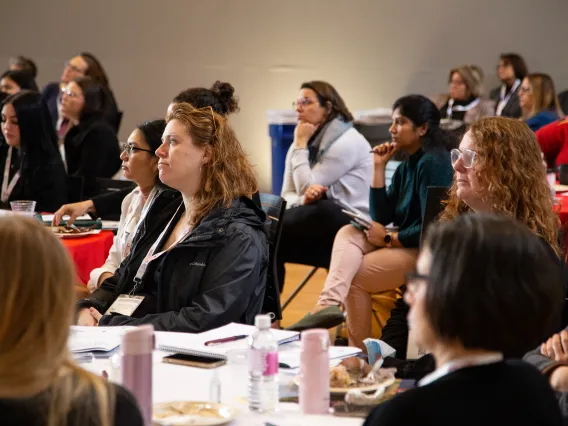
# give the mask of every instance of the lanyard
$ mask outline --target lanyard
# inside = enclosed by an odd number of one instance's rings
[[[480,99],[481,98],[477,98],[467,105],[464,106],[460,105],[453,106],[454,102],[454,99],[450,98],[448,101],[447,114],[447,118],[451,120],[453,111],[468,111],[474,108],[479,103]]]
[[[18,170],[13,177],[11,181],[9,181],[9,177],[11,162],[13,147],[9,146],[8,152],[5,164],[0,200],[5,203],[7,202],[20,177],[20,171]]]
[[[129,215],[128,222],[124,226],[123,230],[120,236],[121,258],[124,259],[129,255],[134,237],[152,204],[157,192],[156,186],[154,186],[151,191],[143,207],[140,215],[134,214]],[[142,194],[138,198],[136,207],[133,211],[139,210],[139,204],[142,200]]]
[[[425,386],[441,378],[454,371],[468,367],[475,366],[485,365],[502,361],[504,357],[502,353],[498,352],[493,352],[488,354],[480,355],[468,356],[451,361],[445,364],[431,373],[425,376],[418,384],[420,386]]]
[[[504,83],[501,87],[500,92],[500,101],[496,109],[496,114],[497,116],[501,116],[503,110],[509,101],[511,97],[515,92],[520,85],[521,84],[521,80],[517,79],[514,83],[511,89],[507,95],[505,96],[506,89],[506,85]]]
[[[149,263],[154,260],[158,258],[175,247],[182,241],[190,234],[192,230],[191,228],[185,231],[171,246],[164,250],[157,253],[155,253],[157,248],[170,228],[171,225],[179,210],[183,204],[182,202],[162,232],[151,247],[141,264],[136,274],[134,279],[135,285],[129,294],[129,295],[133,295],[139,286],[145,273]]]

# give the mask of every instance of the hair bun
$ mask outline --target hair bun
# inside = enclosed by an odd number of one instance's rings
[[[218,96],[219,100],[223,107],[225,114],[233,113],[239,110],[238,102],[238,98],[234,96],[234,88],[231,84],[226,82],[216,81],[210,89]]]

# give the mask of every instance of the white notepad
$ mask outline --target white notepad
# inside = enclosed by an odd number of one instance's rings
[[[113,350],[121,344],[121,339],[125,332],[135,327],[130,326],[112,327],[97,327],[75,326],[71,326],[71,331],[68,342],[68,347],[70,351],[74,353],[93,352],[109,352]]]
[[[241,335],[245,335],[250,336],[256,332],[256,328],[252,326],[234,323],[231,323],[225,326],[205,332],[197,334],[177,333],[160,333],[156,335],[157,345],[157,349],[168,352],[179,353],[198,356],[206,356],[223,360],[227,359],[227,352],[237,349],[246,349],[248,346],[248,339],[243,339],[213,346],[205,346],[205,342]],[[272,329],[273,334],[277,340],[279,345],[298,340],[300,336],[299,332],[283,330]]]

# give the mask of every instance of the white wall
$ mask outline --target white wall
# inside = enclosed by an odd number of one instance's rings
[[[42,84],[59,78],[64,60],[82,50],[91,51],[101,59],[109,75],[120,109],[125,110],[120,138],[125,139],[136,124],[147,119],[163,116],[170,99],[183,89],[194,86],[208,86],[218,79],[232,82],[241,100],[241,112],[232,118],[235,129],[257,169],[263,190],[270,188],[270,148],[264,111],[273,108],[289,108],[302,82],[311,79],[324,79],[335,85],[351,110],[388,106],[399,96],[412,92],[435,94],[445,89],[448,69],[462,63],[477,63],[485,69],[489,86],[495,85],[494,69],[500,52],[517,51],[525,57],[531,70],[551,73],[559,89],[568,88],[568,0],[291,0],[283,1],[261,0],[98,0],[94,1],[76,0],[7,0],[0,14],[0,63],[7,63],[8,56],[21,54],[35,58],[40,69],[38,81]]]

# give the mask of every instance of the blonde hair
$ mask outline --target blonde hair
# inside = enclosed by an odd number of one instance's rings
[[[467,90],[469,96],[480,97],[483,92],[483,88],[482,84],[483,80],[483,72],[479,66],[473,65],[463,65],[450,70],[448,82],[451,82],[453,74],[457,73],[465,83]]]
[[[114,394],[109,386],[100,378],[82,369],[73,362],[67,348],[68,334],[75,314],[74,267],[64,247],[48,229],[35,220],[19,217],[0,217],[0,280],[3,294],[0,300],[0,398],[27,398],[42,393],[48,411],[45,418],[48,426],[66,425],[72,410],[78,423],[93,424],[93,419],[98,419],[98,425],[109,426],[114,423]]]
[[[193,210],[190,222],[192,226],[196,225],[216,207],[230,207],[234,199],[242,196],[251,197],[259,188],[251,166],[233,130],[229,125],[226,118],[214,112],[211,107],[201,108],[196,108],[186,103],[179,103],[174,105],[165,118],[168,123],[174,119],[179,120],[191,137],[194,144],[198,146],[204,146],[210,152],[211,160],[202,166],[202,182],[193,199]]]
[[[540,73],[530,73],[525,77],[531,86],[532,90],[533,105],[531,110],[525,118],[527,119],[543,111],[554,111],[558,113],[559,118],[563,118],[564,114],[557,96],[553,80],[548,74]]]
[[[535,135],[522,121],[501,117],[491,117],[482,119],[471,125],[469,131],[475,143],[476,161],[475,168],[476,176],[484,190],[483,200],[492,205],[493,211],[514,218],[545,239],[557,255],[561,255],[558,239],[560,220],[553,210],[553,201],[543,165],[539,147]],[[450,220],[472,210],[469,206],[457,196],[457,183],[454,178],[447,204],[441,216],[442,220]]]

